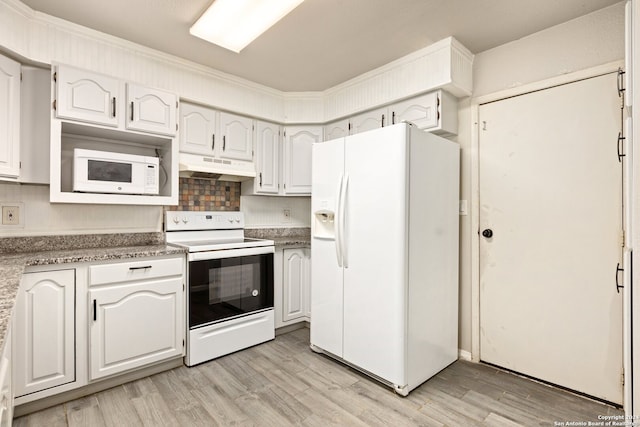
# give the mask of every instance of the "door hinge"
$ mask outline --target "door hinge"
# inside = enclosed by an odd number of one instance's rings
[[[179,106],[179,104],[177,100],[176,102],[176,108],[180,107]]]
[[[186,289],[185,285],[183,282],[183,293]]]
[[[24,73],[20,72],[20,80],[22,83],[23,79],[23,74]]]
[[[185,341],[183,338],[182,343],[183,349],[185,346]]]
[[[178,130],[178,123],[176,123],[176,133]]]
[[[625,375],[624,368],[622,368],[621,379],[621,384],[624,388],[625,382]]]
[[[54,72],[53,75],[53,81],[56,82],[57,82],[57,72]]]
[[[620,233],[620,246],[623,247],[625,246],[626,239],[624,230],[623,229]]]
[[[56,101],[58,100],[54,100],[53,103],[53,107],[54,111],[57,110],[57,103]]]

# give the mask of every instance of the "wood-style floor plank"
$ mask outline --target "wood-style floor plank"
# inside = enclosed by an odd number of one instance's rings
[[[42,426],[64,427],[69,426],[207,426],[323,426],[506,426],[554,425],[554,421],[598,421],[598,415],[623,415],[619,409],[485,365],[461,361],[456,362],[413,391],[405,398],[398,396],[389,388],[325,356],[312,352],[309,347],[309,330],[303,328],[279,336],[274,340],[191,368],[181,367],[15,419],[13,424],[19,427]]]

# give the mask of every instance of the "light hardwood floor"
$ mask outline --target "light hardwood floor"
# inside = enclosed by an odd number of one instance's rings
[[[599,415],[622,415],[623,411],[483,365],[460,361],[456,362],[404,398],[364,376],[309,349],[309,334],[306,328],[278,336],[275,340],[192,368],[182,367],[101,392],[16,419],[15,426],[255,426],[395,426],[538,426],[570,421],[597,422]]]

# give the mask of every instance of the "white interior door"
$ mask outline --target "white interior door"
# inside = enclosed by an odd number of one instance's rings
[[[615,74],[609,74],[479,106],[480,219],[480,355],[482,360],[612,402],[622,403],[622,294],[616,294],[614,273],[621,256],[621,171],[616,154],[616,139],[620,125],[620,102],[617,95]],[[494,236],[485,238],[483,231],[491,229]]]

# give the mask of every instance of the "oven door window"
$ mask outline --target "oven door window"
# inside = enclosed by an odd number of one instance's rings
[[[189,266],[189,324],[190,328],[201,326],[224,319],[239,316],[259,310],[273,307],[273,253],[267,254],[199,261],[190,261]]]

